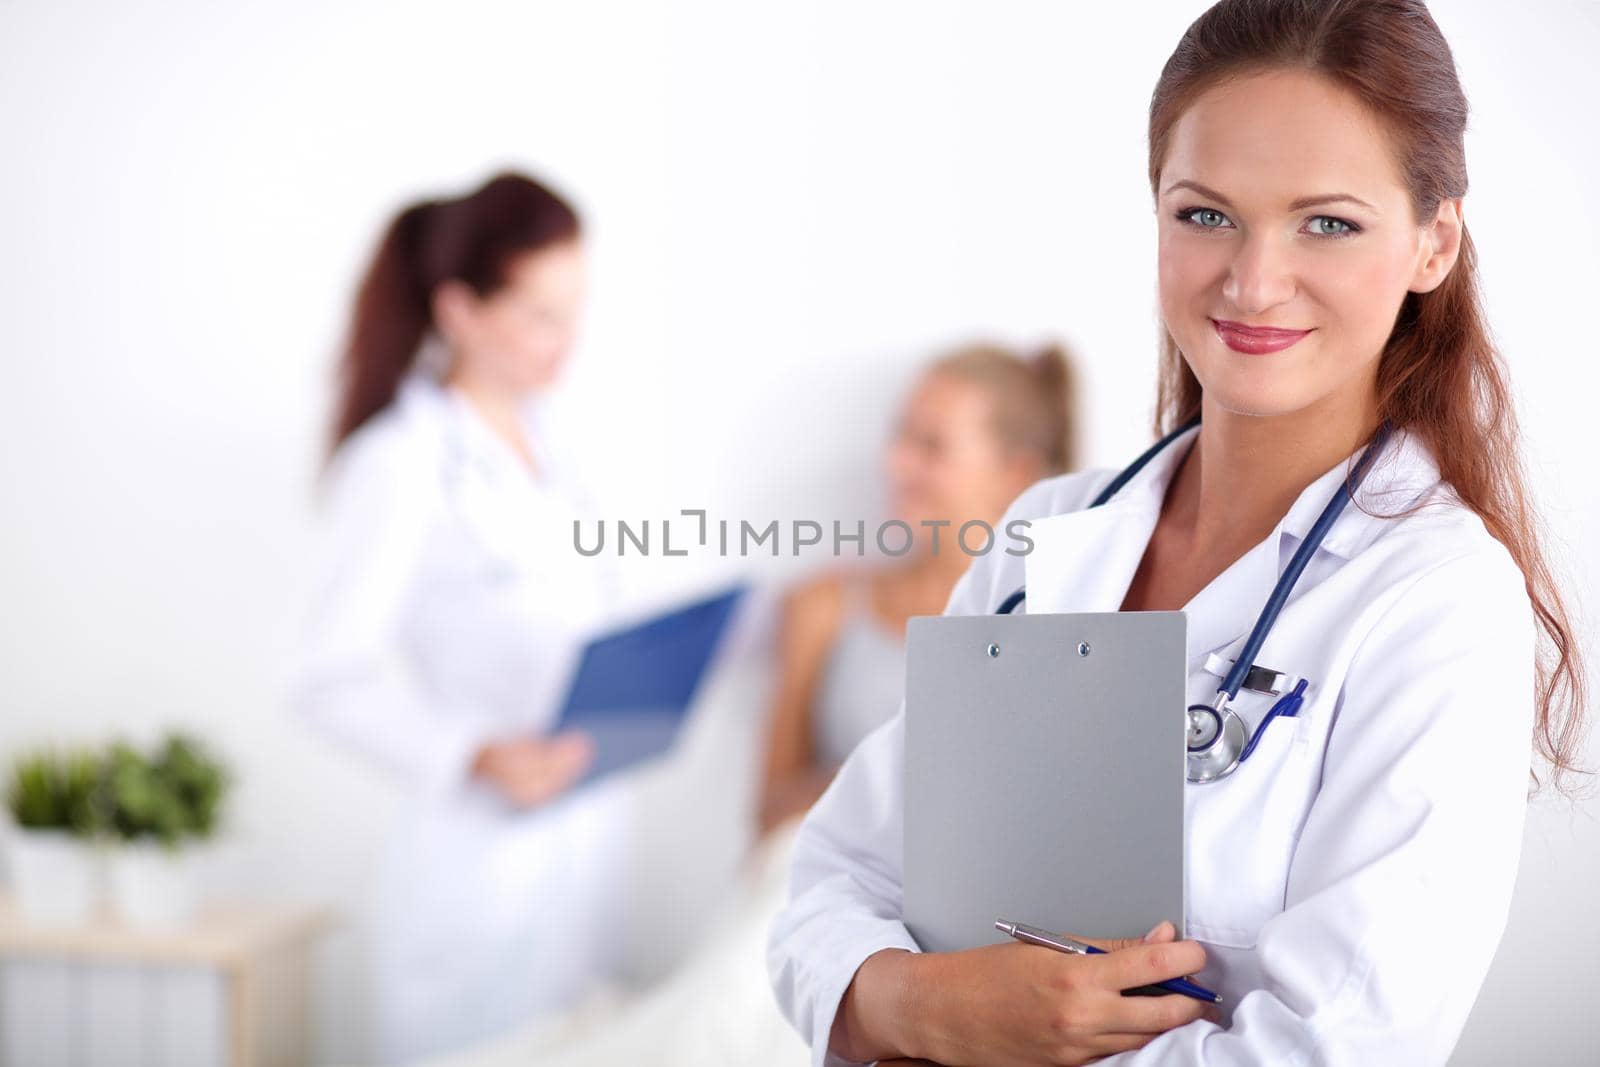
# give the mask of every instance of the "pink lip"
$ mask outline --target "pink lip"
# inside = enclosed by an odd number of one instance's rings
[[[1266,327],[1254,327],[1231,321],[1212,319],[1216,332],[1223,342],[1236,351],[1248,354],[1265,354],[1279,351],[1290,347],[1311,331]]]

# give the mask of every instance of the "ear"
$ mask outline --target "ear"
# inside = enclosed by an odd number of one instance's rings
[[[1461,197],[1442,200],[1433,219],[1421,229],[1422,241],[1417,268],[1408,287],[1413,292],[1430,292],[1444,282],[1459,255],[1464,228]]]
[[[460,343],[471,330],[478,299],[472,289],[463,282],[451,279],[443,282],[436,286],[430,296],[430,309],[436,329],[448,343]]]

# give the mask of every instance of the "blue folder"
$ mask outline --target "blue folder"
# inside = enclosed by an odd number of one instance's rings
[[[595,742],[595,758],[580,784],[663,754],[672,747],[735,608],[748,587],[741,584],[704,599],[594,639],[586,646],[570,685],[556,729],[577,728],[589,734]]]

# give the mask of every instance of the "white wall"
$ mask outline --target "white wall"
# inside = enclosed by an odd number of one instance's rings
[[[328,371],[354,278],[382,221],[406,197],[463,187],[502,163],[529,168],[574,193],[591,224],[595,288],[587,334],[559,405],[625,514],[661,516],[692,505],[759,519],[874,515],[877,485],[862,463],[880,443],[898,390],[933,347],[987,332],[1023,342],[1060,334],[1086,356],[1088,459],[1117,464],[1146,439],[1154,352],[1153,230],[1143,173],[1144,107],[1162,60],[1201,4],[833,3],[309,4],[8,2],[0,5],[0,319],[6,327],[0,404],[1,747],[187,721],[215,735],[241,772],[227,882],[352,902],[389,798],[384,785],[328,751],[283,714],[276,697],[309,535],[309,492],[327,400]],[[1468,217],[1481,249],[1493,318],[1520,391],[1538,488],[1575,573],[1573,594],[1596,614],[1600,505],[1589,470],[1596,258],[1595,8],[1554,1],[1511,8],[1486,2],[1437,4],[1474,106]],[[1600,982],[1597,805],[1533,807],[1515,915],[1456,1062],[1482,1065],[1533,1048],[1540,1063],[1577,1063],[1600,1043],[1591,990]],[[363,1040],[348,934],[327,951],[321,1049],[328,1058],[359,1058]],[[690,584],[720,563],[654,560],[647,581]]]

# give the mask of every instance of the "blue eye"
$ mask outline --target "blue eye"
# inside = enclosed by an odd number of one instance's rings
[[[1316,216],[1311,219],[1308,224],[1312,233],[1317,236],[1338,237],[1357,232],[1357,228],[1352,224],[1344,220],[1329,216]]]
[[[1177,219],[1205,229],[1219,229],[1228,223],[1227,217],[1215,209],[1198,207],[1181,209],[1177,214]]]

